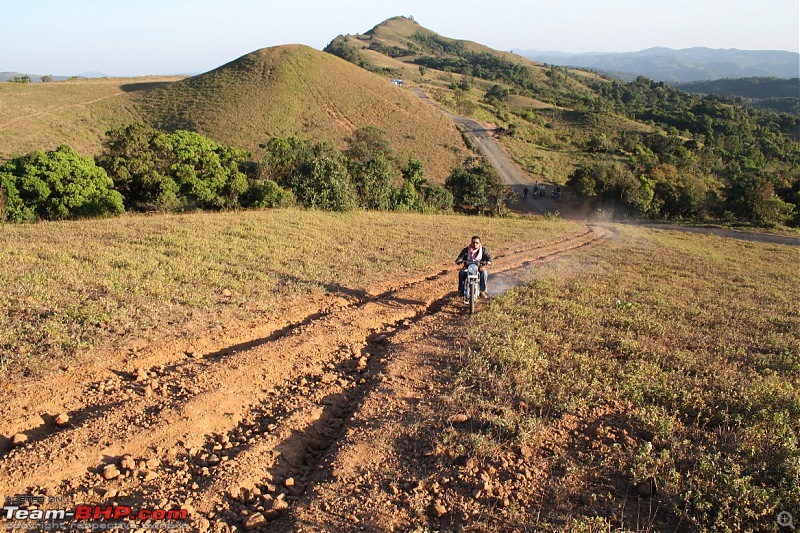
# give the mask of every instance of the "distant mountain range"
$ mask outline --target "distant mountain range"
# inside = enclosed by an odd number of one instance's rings
[[[800,77],[800,54],[786,51],[723,49],[697,47],[677,50],[659,47],[634,52],[614,53],[592,52],[576,53],[514,49],[515,53],[541,63],[592,69],[601,73],[629,81],[640,75],[658,81],[678,83],[734,78],[759,77],[792,78]]]

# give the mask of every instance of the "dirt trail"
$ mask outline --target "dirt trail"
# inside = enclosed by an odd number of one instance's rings
[[[298,306],[294,312],[259,326],[215,332],[206,339],[110,358],[105,366],[75,369],[0,394],[1,495],[38,494],[69,498],[74,504],[129,505],[135,508],[179,507],[187,510],[193,531],[231,531],[233,527],[267,531],[319,530],[336,530],[339,513],[319,506],[315,496],[324,492],[328,506],[350,492],[346,477],[380,455],[363,430],[381,420],[380,439],[405,433],[408,421],[426,401],[426,391],[438,398],[443,391],[427,390],[436,384],[424,378],[436,363],[427,347],[435,338],[446,338],[444,350],[453,356],[452,328],[468,318],[462,304],[454,299],[455,269],[447,266],[371,296],[330,295],[317,306]],[[525,250],[497,250],[492,276],[495,291],[512,284],[533,264],[563,255],[573,249],[601,243],[610,233],[602,227],[587,227],[585,233]],[[387,501],[397,508],[404,494],[389,487],[375,501]],[[339,456],[345,443],[361,453]],[[12,445],[12,435],[24,435],[28,442]],[[57,415],[66,413],[70,421],[59,427]],[[381,531],[389,521],[374,525]],[[395,413],[383,420],[379,413]]]
[[[519,167],[496,140],[496,128],[469,118],[453,114],[440,106],[426,93],[420,87],[410,86],[411,91],[423,101],[445,114],[459,126],[475,145],[479,151],[492,165],[498,173],[502,181],[512,189],[516,198],[510,205],[513,211],[539,214],[556,213],[566,217],[582,219],[588,216],[589,210],[587,206],[580,203],[566,188],[562,199],[557,200],[550,195],[554,186],[548,183],[548,194],[541,198],[533,198],[532,190],[534,182],[545,183],[543,175],[531,175]],[[525,188],[529,188],[529,195],[524,194]]]
[[[116,98],[126,93],[123,92],[118,92],[113,94],[93,99],[61,106],[54,106],[44,110],[18,117],[4,123],[0,123],[0,131],[5,131],[19,122],[29,120],[47,115],[51,115],[69,108],[84,108],[92,104],[106,100]]]

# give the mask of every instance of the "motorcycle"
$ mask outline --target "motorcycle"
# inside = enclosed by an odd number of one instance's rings
[[[475,310],[476,302],[480,293],[480,272],[487,263],[484,261],[460,261],[467,273],[464,285],[464,294],[465,302],[469,302],[469,308],[470,314],[474,314]]]

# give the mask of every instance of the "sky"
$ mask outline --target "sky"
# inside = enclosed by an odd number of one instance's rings
[[[40,75],[81,75],[96,73],[112,77],[203,73],[264,47],[298,43],[322,50],[336,35],[364,33],[384,20],[398,15],[412,16],[419,24],[443,36],[474,41],[499,50],[554,50],[570,52],[612,52],[635,51],[657,46],[679,49],[693,47],[799,51],[800,45],[800,2],[796,0],[674,0],[399,0],[136,0],[0,0],[0,70]]]

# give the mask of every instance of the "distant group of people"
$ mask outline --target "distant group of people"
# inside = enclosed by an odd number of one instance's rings
[[[546,184],[540,184],[536,181],[533,186],[532,196],[534,199],[546,196]],[[557,199],[561,199],[561,190],[560,186],[556,186],[552,193],[552,196]],[[523,199],[527,199],[529,192],[527,185],[523,190]]]

